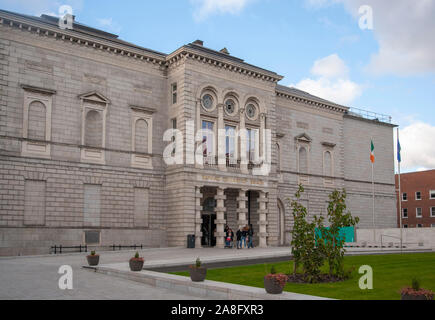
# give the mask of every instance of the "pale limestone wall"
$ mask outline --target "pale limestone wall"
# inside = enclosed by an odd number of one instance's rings
[[[82,229],[68,228],[2,228],[0,231],[2,240],[0,244],[0,256],[35,255],[50,254],[50,247],[55,246],[77,246],[84,243],[84,235]],[[122,245],[126,246],[142,244],[153,248],[166,247],[166,241],[165,234],[157,230],[114,229],[101,229],[101,245],[105,246],[103,250],[112,250],[109,246],[116,245]],[[99,250],[100,246],[89,246],[88,250],[95,248]]]
[[[409,248],[422,247],[435,249],[435,228],[403,228],[402,230],[403,244]],[[392,242],[396,244],[400,243],[400,236],[401,232],[399,228],[386,228],[382,229],[375,229],[375,242],[381,243],[381,237],[384,245],[388,245],[388,243]],[[356,240],[358,242],[373,242],[374,240],[373,235],[374,237],[373,229],[367,229],[357,229]]]
[[[276,131],[285,136],[277,140],[280,145],[281,171],[278,190],[278,196],[285,205],[285,239],[289,244],[293,220],[288,198],[293,199],[299,180],[295,137],[303,133],[307,134],[311,138],[309,158],[309,183],[305,185],[305,193],[303,197],[303,201],[310,215],[326,215],[328,196],[335,188],[346,188],[348,195],[347,202],[348,208],[354,216],[358,216],[360,220],[358,227],[366,228],[373,226],[372,201],[371,168],[369,157],[370,140],[373,136],[377,151],[375,178],[376,201],[375,210],[375,224],[378,228],[394,226],[396,209],[394,187],[393,136],[393,127],[383,124],[378,124],[360,119],[349,118],[333,112],[320,111],[302,104],[282,98],[277,99],[277,109],[280,114]],[[324,186],[323,165],[323,153],[325,149],[321,142],[333,143],[334,185],[330,186]]]
[[[48,234],[40,246],[44,248],[62,240],[60,228],[75,230],[66,241],[74,245],[80,244],[84,229],[84,184],[100,185],[100,203],[98,219],[92,215],[93,228],[102,228],[102,241],[109,243],[115,240],[155,245],[185,246],[187,235],[195,233],[195,188],[199,186],[221,187],[228,190],[228,223],[236,230],[237,193],[239,188],[268,192],[268,245],[279,245],[280,235],[277,198],[285,205],[285,242],[289,242],[292,219],[287,199],[293,196],[299,182],[296,136],[303,134],[309,137],[308,168],[306,191],[303,201],[311,215],[324,214],[329,193],[335,188],[347,187],[349,195],[349,207],[361,220],[360,226],[369,227],[371,223],[371,180],[368,157],[370,136],[374,137],[377,151],[376,180],[378,226],[394,226],[395,216],[392,127],[343,116],[342,112],[328,110],[314,105],[277,96],[275,83],[260,77],[253,77],[244,72],[226,69],[209,61],[186,57],[178,59],[167,68],[161,64],[92,47],[21,30],[0,23],[0,53],[4,57],[0,64],[2,92],[0,102],[1,195],[0,230],[5,240],[9,239],[11,230],[24,237],[22,244],[15,241],[14,245],[27,246],[30,229],[24,229],[24,180],[44,181],[46,188],[45,229],[37,232],[35,246],[43,237],[43,230]],[[266,177],[258,177],[264,184],[249,184],[246,174],[201,169],[192,165],[166,166],[162,160],[162,153],[167,144],[162,139],[164,131],[170,127],[172,118],[177,118],[177,127],[186,136],[185,121],[192,120],[198,130],[197,116],[206,112],[197,107],[200,89],[208,85],[214,87],[218,92],[217,103],[224,103],[224,93],[231,90],[238,95],[239,108],[244,107],[248,97],[256,97],[260,102],[261,111],[267,115],[266,127],[272,129],[272,173]],[[21,157],[21,139],[23,132],[23,84],[53,90],[51,120],[51,149],[50,158]],[[109,100],[106,108],[105,165],[81,163],[82,116],[80,95],[95,91]],[[133,137],[140,136],[132,133],[133,121],[132,106],[153,109],[152,119],[152,169],[131,168]],[[145,220],[135,223],[145,205],[140,202],[135,211],[135,188],[149,190],[149,212]],[[333,153],[333,178],[324,176],[323,156],[326,149]],[[240,183],[206,182],[198,178],[201,174],[238,179]],[[258,205],[254,197],[252,201],[252,220],[256,234],[255,244],[259,244]],[[177,104],[172,104],[171,85],[177,82]],[[276,173],[278,161],[276,143],[280,145],[280,170]],[[224,116],[224,120],[240,121],[239,117]],[[334,184],[325,185],[325,177]],[[252,123],[260,126],[259,120]]]
[[[2,25],[0,29],[0,42],[2,79],[7,79],[7,86],[3,86],[1,94],[0,146],[2,155],[0,159],[1,177],[0,192],[1,196],[0,229],[2,248],[13,246],[33,247],[22,254],[47,252],[49,245],[78,245],[84,243],[84,229],[102,229],[102,246],[116,241],[123,245],[140,244],[149,246],[166,245],[166,206],[164,191],[163,167],[161,156],[164,147],[162,137],[167,126],[166,89],[166,78],[158,65],[88,47],[22,31]],[[25,92],[20,85],[27,85],[56,91],[52,96],[51,129],[51,159],[39,159],[35,157],[21,157],[21,140],[23,129],[23,103]],[[105,165],[87,164],[80,161],[82,120],[81,101],[78,96],[95,90],[110,100],[107,111]],[[153,116],[153,170],[131,168],[132,132],[132,105],[155,109]],[[24,218],[25,182],[28,178],[45,184],[45,214],[43,226],[36,220],[34,224]],[[149,189],[150,196],[148,201],[149,225],[137,227],[134,223],[134,196],[136,187]],[[99,208],[93,208],[88,221],[85,217],[85,184],[98,185],[101,191]],[[33,229],[26,229],[33,224],[44,227],[37,232]],[[69,229],[65,233],[71,235],[67,240],[62,237],[64,228]],[[22,253],[19,248],[11,248],[12,252]],[[15,237],[10,236],[12,232],[17,233]]]

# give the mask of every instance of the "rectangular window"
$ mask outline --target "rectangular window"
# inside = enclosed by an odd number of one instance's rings
[[[214,154],[214,123],[209,121],[202,121],[202,129],[207,131],[203,131],[203,155],[205,159],[205,163],[208,164],[213,164],[215,163]]]
[[[435,217],[435,207],[431,207],[430,209],[431,215],[431,217]]]
[[[84,184],[84,226],[96,227],[100,226],[100,213],[101,207],[100,203],[101,191],[101,185]]]
[[[408,225],[406,224],[402,226],[405,228],[408,228]]]
[[[172,104],[176,104],[177,102],[177,83],[173,83],[171,86],[172,100]]]
[[[149,227],[149,189],[143,188],[135,188],[134,193],[134,223],[135,227]]]
[[[403,193],[402,196],[402,201],[407,201],[407,193]]]
[[[417,224],[417,228],[422,228],[424,226],[421,224]]]
[[[435,199],[435,190],[431,190],[430,193],[430,199]]]
[[[431,227],[434,228],[435,228],[435,224],[431,224]]]
[[[408,209],[406,208],[404,208],[402,209],[403,213],[403,218],[408,218]]]
[[[256,140],[258,136],[259,132],[259,130],[257,129],[247,129],[247,148],[246,146],[247,154],[247,158],[250,162],[254,162],[256,159],[256,146],[257,142]]]
[[[421,192],[416,192],[415,197],[416,200],[421,200],[422,199],[421,196]]]
[[[26,225],[41,226],[45,225],[45,210],[46,204],[45,200],[46,190],[46,181],[41,181],[25,180],[24,201],[24,224]]]
[[[236,127],[227,125],[225,128],[226,132],[226,158],[230,160],[230,162],[234,160],[235,160],[236,154],[236,142],[235,135]]]
[[[416,208],[416,216],[417,218],[421,218],[422,216],[422,208]]]

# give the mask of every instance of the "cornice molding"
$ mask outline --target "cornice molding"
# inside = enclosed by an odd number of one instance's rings
[[[333,104],[333,103],[329,104],[323,103],[306,98],[299,97],[295,95],[293,95],[287,92],[277,90],[276,91],[276,96],[279,97],[308,105],[312,107],[323,109],[326,109],[331,111],[345,114],[348,110],[348,108]]]
[[[157,65],[164,67],[166,63],[165,57],[160,56],[151,52],[127,46],[120,43],[114,43],[108,39],[98,38],[95,36],[83,34],[66,29],[64,30],[51,25],[47,25],[39,22],[1,12],[0,15],[0,27],[6,27],[15,28],[42,36],[50,37],[59,40],[85,46],[91,48],[112,53],[121,56],[123,56]]]
[[[221,59],[202,52],[197,51],[191,48],[183,47],[168,56],[166,64],[169,68],[176,65],[181,60],[185,60],[189,59],[195,61],[201,62],[227,71],[231,71],[249,77],[265,81],[275,83],[283,79],[283,76],[278,75],[271,72],[267,72],[266,70],[261,70],[253,66],[252,67],[244,64],[231,61],[227,60],[224,58]]]
[[[44,88],[37,87],[24,84],[20,84],[20,87],[25,90],[27,91],[36,92],[41,94],[52,95],[56,94],[56,90],[55,90]]]

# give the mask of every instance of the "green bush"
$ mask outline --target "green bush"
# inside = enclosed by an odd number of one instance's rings
[[[196,267],[199,268],[200,268],[202,263],[199,257],[196,259]]]

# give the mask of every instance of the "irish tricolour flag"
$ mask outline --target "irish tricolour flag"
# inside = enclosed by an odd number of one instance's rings
[[[375,159],[374,150],[375,149],[374,144],[372,139],[371,141],[371,146],[370,159],[373,164],[375,163]]]

